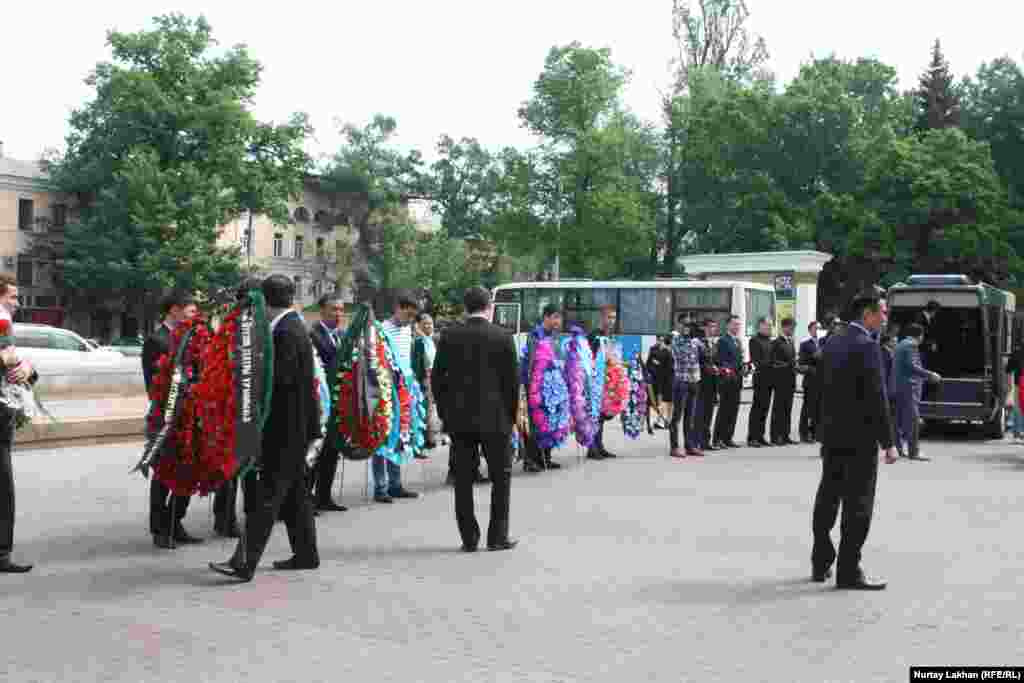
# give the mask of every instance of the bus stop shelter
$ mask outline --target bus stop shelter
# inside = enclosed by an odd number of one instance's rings
[[[769,252],[717,254],[700,254],[681,257],[679,261],[688,275],[704,279],[723,279],[747,281],[774,286],[776,293],[776,334],[782,318],[791,317],[795,319],[797,327],[795,335],[798,340],[806,336],[809,322],[816,319],[818,278],[825,264],[833,258],[831,254],[815,251]]]

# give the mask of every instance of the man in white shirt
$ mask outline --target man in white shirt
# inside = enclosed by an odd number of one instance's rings
[[[388,338],[396,355],[396,361],[406,375],[411,375],[412,371],[411,363],[413,339],[412,325],[418,312],[418,304],[412,293],[403,291],[396,294],[394,301],[393,317],[382,323],[384,333]],[[382,457],[374,456],[372,465],[375,485],[375,501],[379,503],[392,503],[394,498],[418,498],[418,493],[406,490],[401,484],[401,466]]]

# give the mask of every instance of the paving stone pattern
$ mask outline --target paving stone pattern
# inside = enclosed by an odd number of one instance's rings
[[[810,510],[820,466],[814,446],[764,450],[742,449],[679,462],[668,459],[666,432],[629,443],[614,429],[609,442],[623,457],[603,462],[577,462],[575,448],[560,451],[561,471],[513,477],[511,530],[522,542],[513,552],[460,554],[450,492],[442,484],[445,453],[407,470],[407,483],[426,494],[420,499],[379,506],[362,500],[364,465],[348,463],[344,499],[353,509],[317,518],[323,567],[317,572],[275,573],[268,564],[289,554],[283,527],[276,529],[261,572],[250,585],[229,584],[206,569],[206,562],[226,559],[233,544],[218,539],[172,552],[156,550],[146,534],[146,483],[128,474],[140,449],[125,445],[26,452],[14,456],[19,499],[15,559],[37,562],[28,576],[0,576],[0,613],[4,618],[3,681],[275,681],[565,681],[907,681],[909,665],[1024,664],[1024,629],[1020,615],[1024,546],[1019,529],[1024,499],[1024,446],[952,436],[924,447],[936,461],[882,466],[874,524],[865,551],[865,568],[890,579],[890,590],[873,594],[840,592],[807,582]],[[210,499],[196,499],[185,522],[192,533],[211,535]],[[488,488],[477,490],[478,510],[485,525]]]

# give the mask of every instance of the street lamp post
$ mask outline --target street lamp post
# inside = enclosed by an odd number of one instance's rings
[[[557,215],[556,234],[556,250],[553,273],[555,282],[560,279],[560,238],[562,215],[562,201],[563,187],[561,178],[559,175],[558,184],[558,199],[556,211]]]
[[[252,228],[253,222],[253,216],[251,208],[248,212],[248,222],[246,246],[247,254],[247,269],[251,271],[253,246],[253,241],[254,237]]]

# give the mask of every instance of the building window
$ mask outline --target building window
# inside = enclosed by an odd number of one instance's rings
[[[279,257],[283,256],[283,235],[280,233],[275,233],[273,239],[273,253],[272,251],[274,257]]]
[[[303,259],[304,243],[304,236],[296,236],[294,243],[294,259]]]
[[[295,286],[296,296],[300,301],[304,298],[304,293],[302,287],[303,280],[301,276],[294,276],[294,282]]]
[[[19,258],[17,270],[17,279],[20,286],[32,286],[34,283],[34,265],[31,260]]]
[[[249,232],[248,227],[242,230],[240,237],[240,245],[243,253],[248,254],[249,252]]]
[[[299,223],[306,223],[310,222],[310,214],[309,210],[305,207],[299,206],[301,207],[296,208],[293,214],[295,221]]]
[[[63,204],[56,204],[52,206],[52,212],[53,216],[52,219],[54,227],[65,227],[67,220],[67,206]]]
[[[325,243],[324,238],[316,238],[316,259],[323,259],[325,255]]]
[[[318,298],[323,294],[323,281],[317,280],[313,286],[313,295]]]
[[[19,199],[18,208],[18,223],[19,229],[31,231],[34,225],[34,204],[33,200],[27,199]]]

